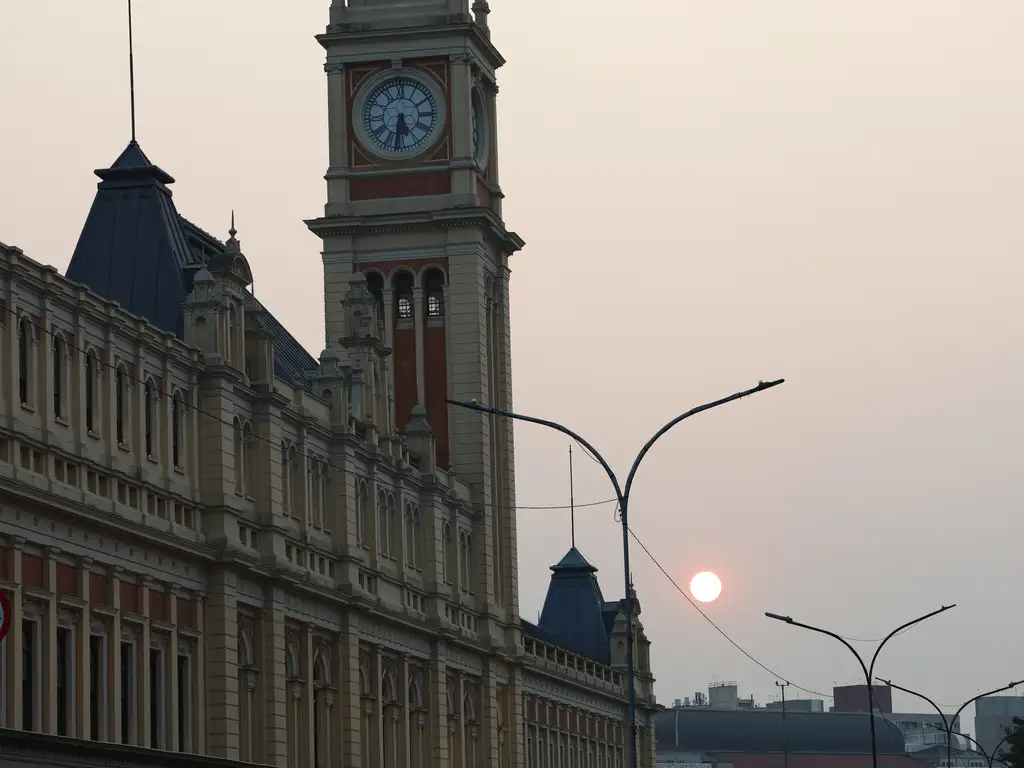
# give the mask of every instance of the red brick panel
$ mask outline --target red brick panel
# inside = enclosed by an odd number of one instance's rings
[[[416,197],[449,194],[451,190],[451,173],[445,169],[431,172],[394,174],[385,176],[359,177],[350,179],[349,186],[351,200],[358,201],[407,197]]]
[[[416,404],[417,398],[416,345],[414,328],[396,328],[394,332],[395,388],[395,400],[396,426],[399,431],[403,430],[410,420],[412,407]]]
[[[157,621],[166,622],[170,621],[169,601],[167,593],[156,589],[151,589],[149,594],[150,600],[149,604],[150,612],[150,618]]]
[[[111,601],[106,576],[100,573],[90,572],[89,577],[89,598],[91,602],[104,605],[110,605]]]
[[[123,613],[129,613],[138,614],[141,610],[139,595],[139,588],[137,584],[122,580],[120,583],[120,608]]]
[[[44,588],[44,580],[43,561],[40,557],[22,553],[22,584],[27,587]]]
[[[198,630],[197,613],[197,606],[195,601],[182,598],[178,598],[177,607],[177,616],[178,626],[184,628],[194,630]]]
[[[56,591],[59,596],[67,595],[78,596],[78,586],[77,571],[73,566],[59,562],[56,566]]]

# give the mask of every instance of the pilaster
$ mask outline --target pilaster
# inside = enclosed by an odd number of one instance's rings
[[[263,612],[261,620],[261,634],[260,677],[264,706],[263,763],[284,768],[288,761],[287,714],[289,705],[286,675],[286,654],[285,615],[280,602],[284,593],[275,589]]]
[[[205,682],[207,693],[208,749],[211,755],[237,760],[239,751],[238,708],[238,653],[237,640],[238,626],[237,603],[237,576],[228,570],[211,574],[209,599],[206,608],[206,622],[205,641],[207,657]]]

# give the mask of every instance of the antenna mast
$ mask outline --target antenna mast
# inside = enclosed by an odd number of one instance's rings
[[[131,129],[131,139],[133,143],[136,139],[135,102],[134,71],[133,42],[132,21],[132,4],[131,0],[127,0],[128,18],[129,63],[130,89],[130,107]]]
[[[575,548],[575,524],[574,501],[573,476],[572,445],[570,442],[569,449],[569,468],[570,490],[570,505],[571,527],[571,539],[572,547]]]

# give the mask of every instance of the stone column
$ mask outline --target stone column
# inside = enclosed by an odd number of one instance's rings
[[[283,608],[284,590],[274,587],[261,617],[260,626],[261,652],[259,656],[263,720],[261,729],[258,725],[254,742],[258,745],[256,750],[262,757],[262,762],[282,768],[288,764],[288,735],[287,730],[288,708],[291,704],[286,682],[285,619]]]
[[[314,636],[311,625],[304,624],[301,631],[301,675],[304,679],[304,696],[300,712],[301,721],[297,725],[297,731],[300,736],[300,747],[299,753],[302,766],[313,766],[314,756],[313,752],[314,744],[313,734],[315,725],[314,720],[317,716],[315,704],[314,669]]]
[[[167,668],[167,689],[165,698],[168,703],[165,715],[166,727],[168,731],[165,741],[165,749],[172,751],[180,751],[184,745],[179,744],[179,698],[178,657],[179,651],[177,625],[178,616],[177,607],[177,595],[172,592],[167,595],[169,607],[169,619],[171,628],[168,638],[168,650],[166,662]],[[190,729],[186,723],[185,730],[186,738]]]
[[[4,642],[6,646],[5,673],[7,712],[6,728],[20,729],[23,721],[21,686],[23,675],[22,663],[24,650],[23,645],[24,636],[22,630],[23,602],[23,586],[9,593],[11,614],[14,618],[7,637]],[[22,575],[22,552],[25,541],[22,537],[14,537],[9,541],[12,545],[10,550],[11,562],[8,577],[17,585],[23,584]],[[15,316],[11,314],[8,325],[14,325]],[[17,396],[16,387],[12,392],[12,402]],[[14,344],[18,343],[15,335]]]
[[[237,760],[239,748],[238,719],[238,659],[237,636],[238,628],[237,605],[237,575],[226,570],[211,574],[209,600],[207,605],[205,641],[207,658],[205,685],[207,694],[208,752],[214,756]]]
[[[41,732],[57,735],[57,630],[58,624],[56,586],[56,564],[60,551],[54,548],[47,548],[44,563],[47,590],[52,594],[45,606],[45,614],[42,626],[42,664],[41,664],[43,683],[41,687],[42,692],[43,720]],[[46,403],[41,403],[41,410],[45,413]]]
[[[335,750],[341,753],[339,764],[356,768],[365,768],[368,764],[366,760],[366,745],[362,745],[362,719],[364,715],[362,710],[360,672],[359,641],[351,621],[351,614],[345,613],[337,645],[338,699],[337,705],[341,737]]]
[[[415,336],[415,348],[417,395],[416,404],[425,404],[425,372],[424,349],[424,334],[426,307],[423,298],[423,289],[420,275],[417,275],[413,291],[413,313]]]
[[[111,626],[107,651],[108,671],[107,678],[111,696],[110,709],[111,722],[108,732],[108,739],[114,743],[123,743],[122,724],[121,689],[122,685],[121,670],[121,651],[122,635],[120,601],[120,586],[123,570],[121,566],[115,566],[112,570],[110,576],[111,604],[115,611],[115,616]]]
[[[91,634],[89,567],[92,562],[92,558],[81,558],[79,562],[78,575],[78,595],[83,601],[79,622],[80,630],[77,634],[76,659],[76,698],[77,734],[79,738],[90,738],[91,732],[92,717],[102,718],[103,714],[108,711],[104,701],[100,703],[100,711],[96,713],[91,712],[91,656],[90,652]]]
[[[149,748],[151,744],[151,725],[149,715],[151,693],[150,686],[150,652],[152,641],[150,621],[150,600],[148,584],[144,581],[138,585],[141,598],[140,614],[145,617],[136,647],[136,695],[135,700],[136,708],[136,745]]]

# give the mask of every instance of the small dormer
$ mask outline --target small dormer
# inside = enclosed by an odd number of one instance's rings
[[[245,330],[244,347],[244,371],[251,385],[258,390],[269,392],[273,390],[273,384],[275,376],[274,355],[274,338],[267,326],[267,312],[258,301],[250,297],[244,309],[244,326]]]
[[[182,306],[184,336],[186,343],[201,350],[207,363],[213,365],[221,364],[223,346],[220,330],[223,323],[223,306],[216,280],[206,268],[200,268],[193,277],[192,289]]]
[[[211,257],[207,264],[207,268],[217,282],[224,305],[224,311],[222,321],[222,330],[224,341],[222,354],[224,362],[241,371],[246,369],[246,336],[245,313],[249,298],[247,289],[252,285],[253,279],[251,270],[247,261],[242,253],[234,222],[234,213],[232,213],[229,237],[222,252]]]

